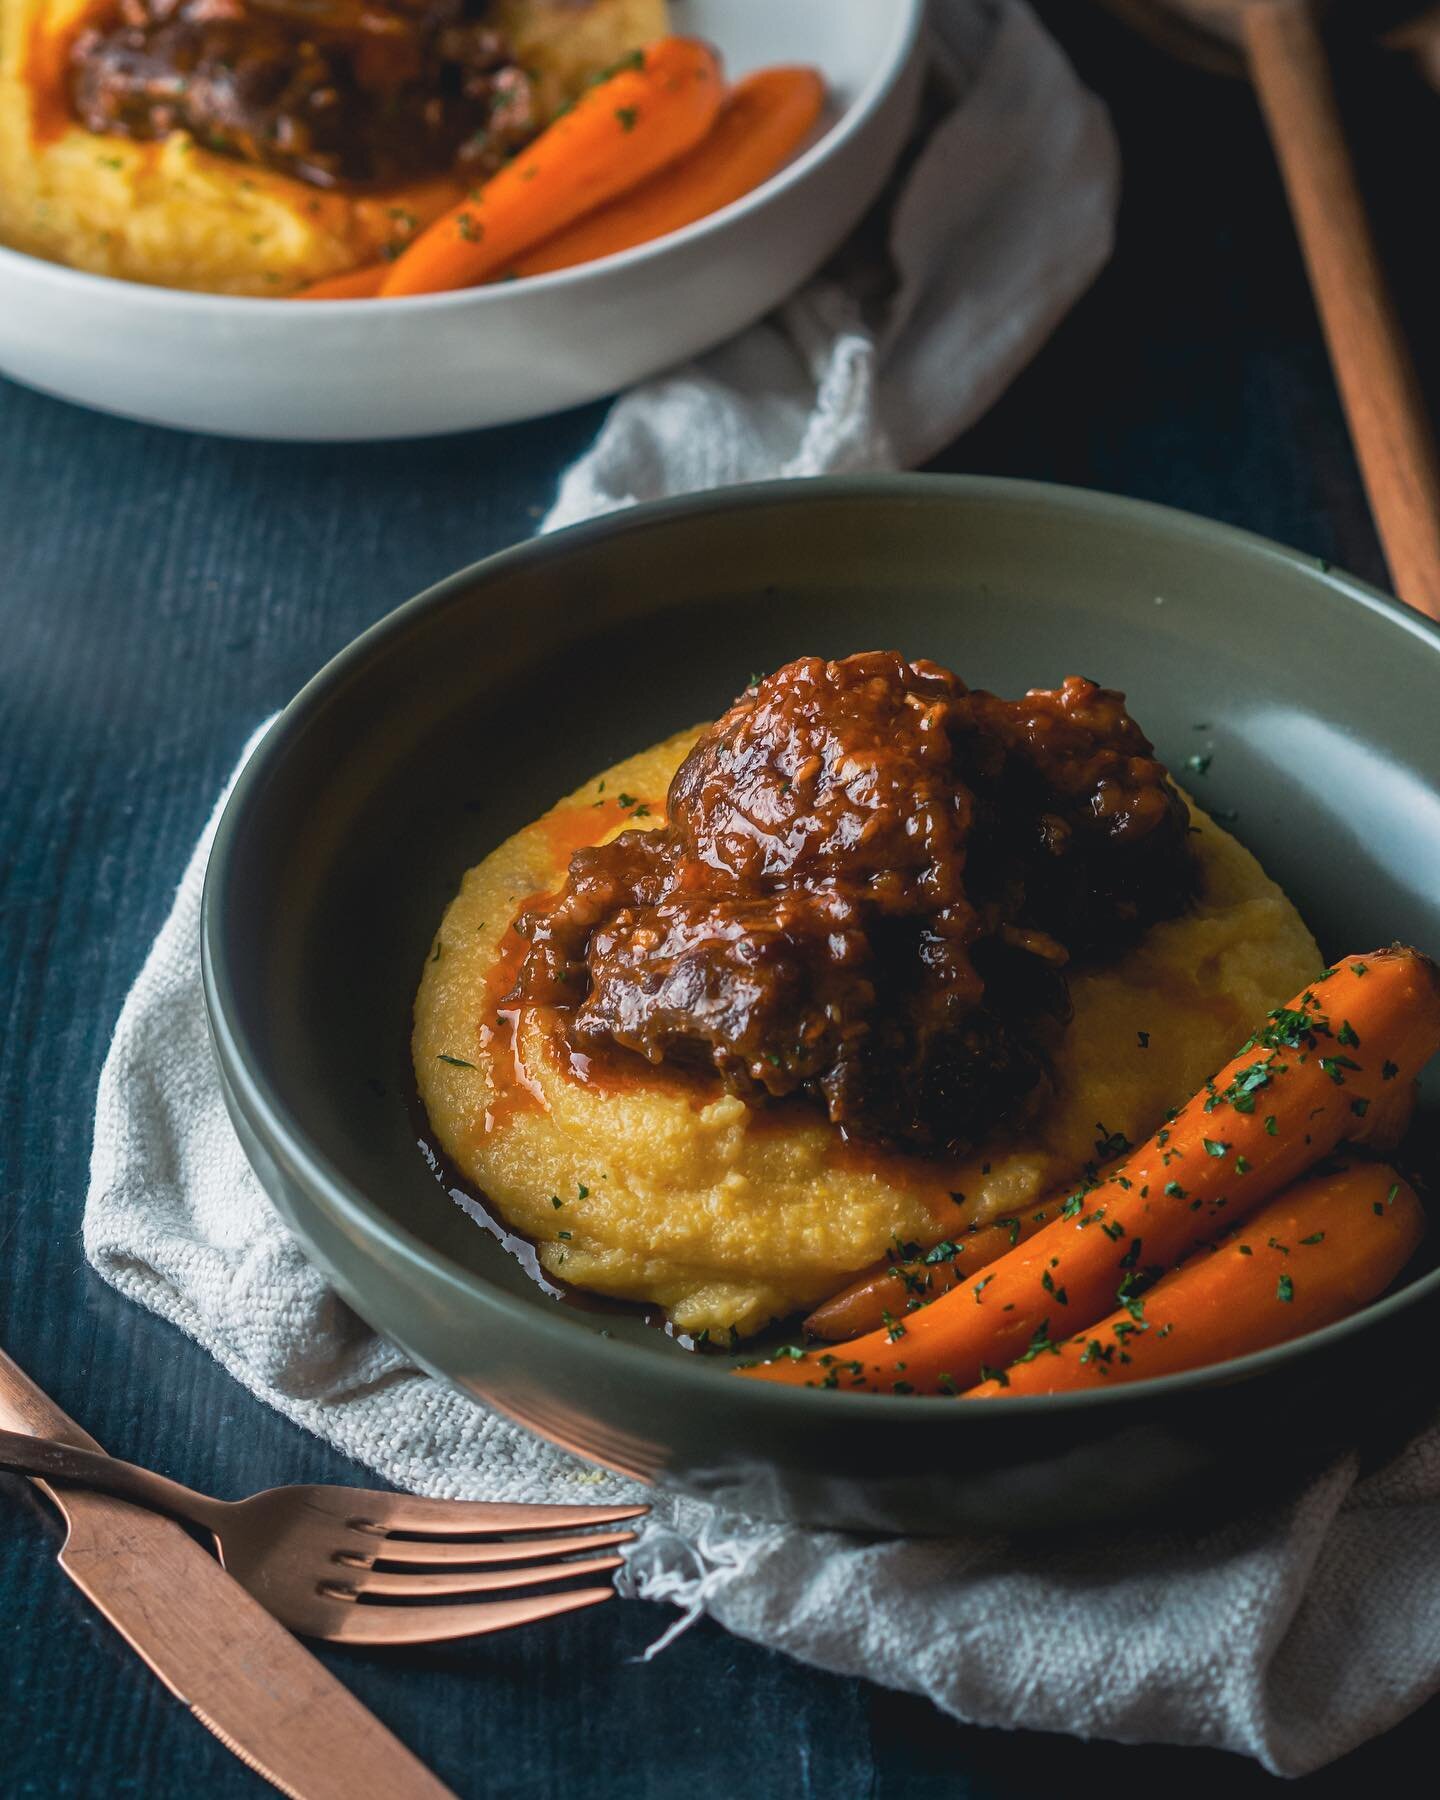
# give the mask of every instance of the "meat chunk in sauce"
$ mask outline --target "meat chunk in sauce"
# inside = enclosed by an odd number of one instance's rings
[[[671,782],[665,827],[576,853],[563,889],[516,921],[528,947],[514,997],[559,1008],[571,1042],[590,1053],[610,1047],[660,1063],[712,1070],[748,1102],[803,1095],[856,1135],[930,1153],[972,1146],[1034,1088],[1067,1010],[1064,965],[1117,952],[1154,921],[1182,910],[1194,885],[1186,809],[1119,694],[1077,677],[1011,702],[974,690],[941,667],[877,651],[832,662],[804,657],[750,688],[697,743]]]
[[[76,115],[89,130],[151,141],[185,129],[207,147],[323,186],[384,184],[450,170],[483,177],[531,139],[538,127],[532,84],[500,34],[485,23],[485,0],[122,0],[113,19],[80,32],[71,51],[70,93]]]

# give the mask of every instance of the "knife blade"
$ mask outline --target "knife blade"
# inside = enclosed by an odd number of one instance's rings
[[[228,1750],[293,1800],[452,1800],[454,1796],[363,1705],[226,1573],[220,1563],[174,1522],[117,1498],[35,1482],[60,1511],[68,1531],[58,1559],[65,1572],[172,1692]],[[98,1446],[0,1351],[0,1423],[98,1450]]]

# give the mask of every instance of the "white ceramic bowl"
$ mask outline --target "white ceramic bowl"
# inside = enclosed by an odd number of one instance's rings
[[[769,64],[804,62],[820,67],[832,98],[826,126],[810,147],[759,190],[711,217],[659,241],[580,268],[479,290],[405,299],[305,304],[194,294],[89,275],[0,248],[0,371],[72,401],[147,421],[224,435],[273,439],[352,440],[432,435],[540,416],[598,398],[710,347],[766,312],[803,282],[846,236],[878,193],[905,139],[920,77],[924,0],[671,0],[675,30],[717,43],[732,76]]]

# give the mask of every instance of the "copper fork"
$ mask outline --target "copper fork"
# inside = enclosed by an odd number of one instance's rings
[[[306,1485],[274,1488],[233,1503],[217,1500],[135,1465],[53,1439],[0,1429],[0,1470],[94,1488],[184,1520],[210,1533],[224,1567],[276,1618],[297,1634],[349,1644],[390,1645],[439,1642],[501,1630],[601,1603],[616,1592],[609,1583],[521,1597],[468,1600],[614,1570],[624,1559],[608,1552],[634,1540],[635,1531],[586,1529],[641,1517],[649,1507],[443,1501],[339,1486]]]

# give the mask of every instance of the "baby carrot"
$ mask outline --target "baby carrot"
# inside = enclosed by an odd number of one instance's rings
[[[1379,1296],[1408,1263],[1425,1233],[1424,1211],[1412,1188],[1386,1164],[1364,1163],[1301,1180],[1275,1197],[1213,1248],[1204,1246],[1147,1292],[1094,1327],[1060,1343],[1044,1343],[968,1392],[967,1398],[1048,1394],[1136,1381],[1217,1363],[1293,1339],[1349,1315]]]
[[[298,290],[289,297],[296,300],[317,300],[369,298],[377,296],[389,268],[387,263],[369,265],[314,282]]]
[[[888,1316],[905,1312],[911,1299],[932,1300],[958,1286],[1040,1229],[1054,1215],[1065,1194],[1034,1210],[990,1222],[926,1250],[924,1256],[875,1267],[813,1310],[803,1323],[806,1336],[836,1342],[880,1328]]]
[[[607,79],[592,88],[481,189],[422,232],[393,263],[380,290],[383,296],[411,295],[468,287],[503,271],[535,245],[642,182],[695,147],[712,127],[724,94],[718,54],[699,40],[671,37],[646,47]]]
[[[1399,946],[1341,962],[1270,1017],[1223,1070],[1122,1164],[1065,1199],[1057,1217],[990,1266],[982,1277],[887,1326],[828,1352],[801,1352],[741,1371],[746,1377],[798,1385],[841,1386],[893,1392],[965,1390],[1051,1336],[1050,1326],[1063,1320],[1065,1336],[1106,1316],[1118,1300],[1123,1305],[1229,1221],[1243,1218],[1348,1138],[1364,1140],[1367,1116],[1394,1081],[1409,1083],[1440,1046],[1440,970],[1419,952]]]
[[[759,186],[781,167],[813,128],[824,104],[824,83],[814,70],[803,67],[780,67],[759,71],[739,81],[725,100],[713,128],[697,147],[643,184],[540,244],[513,264],[510,274],[528,277],[593,261],[662,237],[721,209]]]

